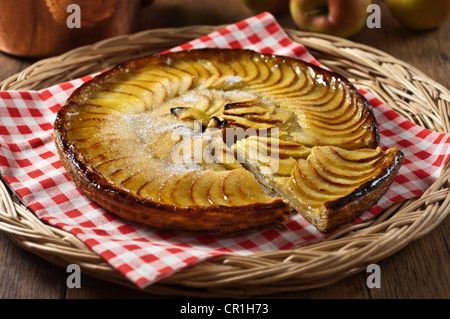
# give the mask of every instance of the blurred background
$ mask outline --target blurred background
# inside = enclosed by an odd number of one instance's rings
[[[386,52],[412,65],[420,65],[423,71],[428,70],[427,65],[442,64],[442,72],[430,75],[439,82],[446,79],[450,71],[449,55],[450,39],[449,0],[351,0],[190,0],[4,0],[0,0],[0,51],[9,54],[12,58],[20,57],[22,62],[30,63],[42,58],[62,53],[79,46],[122,34],[128,34],[148,29],[180,27],[194,25],[221,25],[234,23],[267,10],[275,15],[279,23],[285,28],[316,31],[341,36],[362,44],[368,45]],[[377,28],[369,28],[366,23],[366,8],[369,3],[376,4],[380,10],[372,21],[378,23]],[[81,28],[69,28],[68,24],[77,22],[76,10],[67,8],[71,4],[78,4],[81,24]]]

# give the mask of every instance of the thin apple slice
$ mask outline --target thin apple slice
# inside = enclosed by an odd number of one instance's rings
[[[160,83],[164,81],[159,82],[157,78],[149,78],[145,76],[140,77],[136,75],[133,76],[129,75],[130,76],[122,81],[126,82],[128,84],[142,87],[150,92],[151,92],[151,101],[144,100],[146,103],[146,110],[154,108],[159,105],[165,100],[168,95],[168,90],[166,86],[162,83]],[[149,97],[150,99],[150,94]]]
[[[179,207],[184,207],[195,206],[195,201],[194,203],[192,192],[192,188],[197,179],[200,178],[202,171],[193,171],[185,174],[181,177],[178,180],[173,186],[173,191],[171,196],[174,203],[176,205]]]
[[[231,171],[221,171],[219,172],[215,172],[215,173],[213,177],[213,181],[210,186],[208,190],[207,197],[209,202],[213,203],[214,205],[223,206],[232,206],[229,204],[231,204],[227,196],[223,193],[222,184],[223,186],[223,181],[227,175],[231,173]]]
[[[202,112],[206,112],[210,107],[212,97],[209,91],[199,90],[190,90],[184,94],[176,97],[167,101],[162,105],[160,107],[170,111],[171,109],[184,107],[185,108],[190,108],[195,109]]]
[[[220,70],[217,65],[214,64],[212,60],[202,59],[201,59],[197,61],[197,64],[200,64],[202,68],[204,68],[209,74],[209,76],[203,78],[201,84],[198,86],[201,88],[209,88],[214,87],[215,82],[220,82],[220,79],[222,75]]]
[[[275,86],[282,81],[284,74],[283,74],[280,66],[276,64],[270,63],[266,63],[266,67],[270,70],[270,73],[268,77],[263,81],[253,84],[252,85],[251,80],[249,84],[246,83],[245,88],[246,90],[250,90],[254,92],[260,92],[268,89],[269,90],[271,89]]]
[[[184,179],[187,173],[185,172],[181,172],[183,173],[178,173],[170,175],[170,176],[164,179],[166,180],[162,183],[160,188],[158,197],[161,202],[167,204],[172,205],[176,204],[176,202],[173,196],[174,194],[174,189],[181,179]]]
[[[297,211],[302,214],[309,213],[319,208],[323,205],[323,201],[318,200],[311,197],[304,193],[303,189],[296,184],[297,180],[298,180],[294,174],[298,174],[296,170],[293,170],[293,174],[287,183],[285,188],[282,188],[285,195],[292,203]]]
[[[274,198],[265,193],[263,189],[252,174],[246,170],[242,169],[236,169],[227,174],[223,179],[222,190],[231,205],[248,205],[254,203],[268,203],[273,202]]]
[[[296,186],[309,198],[314,201],[325,203],[325,202],[334,200],[341,197],[346,193],[342,193],[326,192],[322,188],[318,188],[312,187],[310,183],[308,183],[309,177],[305,174],[309,171],[304,171],[301,169],[308,165],[307,160],[299,159],[297,163],[301,163],[295,167],[291,178],[295,181]],[[348,189],[348,193],[352,191],[355,187]]]
[[[174,133],[173,131],[167,131],[169,130],[153,135],[153,140],[149,143],[147,147],[151,151],[152,155],[156,158],[167,160],[172,153],[174,146],[182,140],[182,136]]]
[[[192,107],[175,107],[177,108],[172,108],[171,107],[170,112],[182,120],[193,121],[200,121],[205,128],[209,123],[210,119],[209,115],[205,112],[199,109]]]
[[[307,118],[309,122],[315,122],[327,124],[338,125],[346,124],[351,125],[355,122],[358,122],[364,110],[364,107],[357,107],[352,100],[349,95],[345,95],[341,100],[337,99],[329,102],[331,103],[335,103],[336,107],[334,110],[327,112],[321,112],[319,107],[309,109],[305,108],[300,110],[299,109],[295,110],[301,112],[305,118]]]
[[[115,109],[122,113],[138,113],[144,111],[145,107],[144,103],[133,95],[128,94],[120,92],[114,92],[104,90],[106,91],[97,91],[90,94],[85,103],[93,104]]]
[[[96,166],[95,169],[102,175],[107,178],[108,178],[114,173],[118,170],[125,166],[127,166],[132,162],[136,160],[136,157],[126,156],[122,157],[116,157],[111,159],[107,161],[105,161]]]
[[[194,87],[198,89],[205,89],[210,87],[216,80],[220,75],[217,71],[213,73],[203,64],[203,61],[190,61],[195,69],[199,73],[199,77],[194,81]]]
[[[103,163],[112,159],[114,159],[118,156],[120,156],[115,151],[110,148],[108,148],[103,152],[99,149],[97,149],[95,153],[93,152],[89,154],[86,154],[91,156],[93,157],[88,158],[92,166],[95,167]]]
[[[356,106],[352,105],[351,94],[343,90],[337,89],[328,95],[326,103],[322,104],[316,104],[315,102],[311,102],[305,103],[300,99],[291,100],[292,109],[300,111],[304,114],[315,116],[315,118],[324,119],[324,120],[333,119],[337,117],[345,115],[348,111]],[[300,104],[303,107],[299,107]]]
[[[315,190],[317,192],[339,195],[341,197],[349,193],[355,189],[359,185],[357,183],[346,185],[331,182],[328,180],[323,178],[315,171],[313,166],[309,162],[304,160],[302,161],[298,160],[296,169],[301,173],[301,177],[305,184],[308,184],[310,188]]]
[[[270,137],[255,136],[251,136],[247,138],[247,143],[257,145],[259,152],[277,158],[286,158],[290,157],[295,158],[306,158],[309,154],[311,150],[307,147],[301,144]]]
[[[160,63],[155,66],[155,70],[156,69],[162,70],[174,76],[173,79],[180,82],[180,84],[178,92],[179,95],[183,94],[192,88],[193,86],[194,75],[192,73],[188,72],[181,68],[168,65],[163,63]]]
[[[315,72],[309,67],[295,67],[296,79],[286,90],[280,89],[278,91],[272,92],[271,96],[279,102],[287,99],[290,100],[290,99],[306,96],[315,90],[315,85],[314,78]]]
[[[249,204],[253,202],[252,198],[243,197],[245,196],[242,193],[242,185],[241,175],[244,175],[248,171],[242,170],[234,170],[229,172],[222,180],[221,190],[230,206],[233,205],[235,206]],[[253,178],[253,176],[250,177]]]
[[[290,176],[291,174],[293,169],[297,162],[293,157],[289,157],[287,158],[283,158],[273,159],[266,165],[268,170],[268,173],[264,174],[266,175],[271,174],[269,175],[273,175]]]
[[[190,190],[192,200],[197,206],[204,207],[215,205],[215,202],[210,201],[208,193],[215,178],[218,173],[214,171],[208,170],[206,171],[200,171],[198,178],[193,182],[191,188],[191,192]]]
[[[244,129],[248,129],[248,128],[256,130],[256,131],[261,130],[266,130],[276,128],[275,124],[270,123],[258,122],[252,121],[243,116],[223,115],[222,118],[226,121],[230,127],[239,127]]]
[[[133,81],[129,83],[140,83],[144,86],[149,89],[153,92],[158,96],[162,95],[164,92],[164,99],[170,97],[174,95],[174,88],[172,81],[167,77],[150,73],[136,72],[138,71],[131,72],[130,70],[129,77],[126,82]]]
[[[227,169],[229,170],[231,169],[242,168],[241,164],[237,160],[234,155],[233,151],[228,147],[222,138],[222,133],[211,133],[211,135],[207,140],[208,142],[206,146],[203,151],[205,161],[207,165],[201,164],[202,166],[207,167],[212,164],[221,164],[223,170]],[[218,168],[214,170],[219,170]]]
[[[213,62],[219,71],[220,75],[216,80],[210,87],[217,90],[227,90],[231,89],[238,83],[242,81],[242,77],[238,76],[234,68],[229,64],[224,62],[219,59],[215,59]]]
[[[257,57],[255,57],[248,59],[244,60],[241,62],[245,69],[248,70],[247,74],[251,75],[255,74],[257,75],[250,80],[248,78],[246,82],[246,87],[250,87],[255,84],[259,84],[263,83],[269,78],[271,74],[270,69],[265,63],[261,63],[261,59]]]
[[[276,78],[271,80],[272,81],[268,80],[257,86],[253,85],[248,85],[248,90],[257,93],[261,93],[271,95],[276,94],[280,91],[284,92],[292,90],[295,90],[295,85],[297,81],[296,75],[293,69],[289,66],[285,64],[282,64],[275,67],[273,66],[269,69],[273,72],[272,70],[276,70],[275,74]]]
[[[149,178],[148,173],[141,170],[138,170],[136,173],[123,180],[121,183],[121,187],[129,192],[133,194],[137,194],[140,189],[144,185],[148,182]]]
[[[141,162],[137,161],[130,164],[126,165],[125,165],[111,174],[109,176],[108,181],[109,181],[113,184],[119,186],[121,186],[122,182],[133,175],[139,172]]]
[[[228,61],[229,66],[234,70],[234,72],[235,76],[240,78],[242,79],[241,83],[245,83],[248,81],[252,79],[248,77],[247,71],[240,62],[236,59],[232,57]]]
[[[290,98],[299,100],[308,105],[308,104],[319,105],[323,104],[333,96],[336,89],[340,87],[341,81],[333,77],[329,77],[322,74],[311,74],[312,81],[311,86],[308,90],[295,92],[286,95]]]
[[[140,76],[147,76],[148,79],[163,81],[164,85],[167,90],[167,98],[173,97],[177,95],[183,87],[182,84],[183,84],[182,79],[177,75],[160,68],[156,68],[152,69],[146,70],[141,70]],[[189,79],[188,76],[184,78]],[[190,86],[190,84],[187,85]]]
[[[106,119],[104,118],[83,118],[79,117],[81,118],[73,118],[68,120],[67,123],[67,128],[71,130],[78,129],[76,128],[91,127],[100,127],[102,123],[106,121]]]
[[[119,81],[110,84],[106,86],[107,89],[114,92],[119,92],[129,94],[136,97],[138,99],[145,105],[151,104],[153,100],[153,92],[147,88],[140,85],[129,83],[125,81]]]
[[[103,112],[98,110],[92,109],[86,110],[88,109],[81,110],[77,108],[77,110],[67,112],[66,114],[68,123],[69,123],[74,120],[91,119],[95,119],[108,120],[114,118],[114,113],[107,112]]]
[[[326,160],[317,156],[312,156],[308,158],[309,164],[313,167],[317,174],[321,176],[324,179],[336,184],[347,185],[353,185],[362,181],[368,177],[366,175],[362,175],[357,171],[346,171],[342,169],[337,168],[332,164],[326,162]]]
[[[289,77],[283,81],[276,87],[272,88],[268,93],[274,99],[284,99],[287,97],[301,95],[305,92],[309,90],[308,88],[312,88],[311,84],[306,80],[308,79],[303,69],[296,66],[291,66],[291,69],[288,69],[287,73],[289,74]],[[283,67],[287,68],[288,66]]]
[[[195,89],[198,85],[196,81],[202,77],[203,73],[199,71],[200,70],[193,66],[193,64],[192,60],[186,60],[180,59],[182,60],[178,60],[176,66],[179,70],[183,71],[187,74],[192,77],[193,81],[191,89]]]
[[[247,85],[251,83],[256,83],[259,81],[257,80],[260,75],[258,67],[254,60],[248,59],[239,58],[237,61],[242,67],[245,70],[246,74],[243,81],[247,84],[245,85]]]
[[[380,160],[380,156],[383,151],[380,147],[373,149],[356,150],[352,151],[336,147],[322,147],[314,149],[315,156],[319,156],[324,158],[325,160],[335,164],[335,165],[344,169],[350,169],[354,170],[363,171],[369,170],[376,166],[378,161]]]
[[[161,170],[163,171],[156,172],[146,179],[136,191],[136,194],[142,198],[148,199],[160,203],[161,201],[159,196],[160,190],[167,178],[167,171]]]

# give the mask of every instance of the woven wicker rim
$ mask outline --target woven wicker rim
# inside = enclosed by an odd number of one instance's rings
[[[344,229],[325,241],[297,249],[254,254],[250,256],[220,256],[187,268],[144,289],[144,292],[161,295],[201,297],[244,297],[310,289],[325,286],[364,270],[367,266],[391,255],[432,230],[443,221],[450,211],[450,166],[448,162],[440,177],[422,196],[395,205],[372,219]],[[450,132],[450,91],[413,67],[381,51],[342,38],[288,29],[284,29],[291,39],[306,46],[320,62],[346,77],[359,86],[371,92],[412,122],[437,132]],[[0,83],[0,90],[22,90],[39,89],[107,69],[117,64],[166,50],[219,29],[224,26],[191,26],[182,28],[168,28],[143,31],[132,35],[113,38],[72,50],[62,55],[42,60]],[[137,289],[134,285],[73,235],[44,223],[17,199],[3,180],[0,184],[0,228],[20,247],[56,264],[64,267],[73,263],[78,264],[84,273],[106,281]]]

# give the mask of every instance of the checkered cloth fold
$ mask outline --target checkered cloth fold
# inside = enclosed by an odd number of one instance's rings
[[[143,288],[184,268],[222,254],[246,255],[269,251],[291,249],[321,241],[325,236],[298,214],[288,221],[285,229],[273,227],[243,236],[217,237],[211,235],[176,232],[158,232],[136,223],[123,220],[105,211],[82,194],[70,180],[57,155],[52,134],[56,113],[70,95],[77,87],[91,79],[92,75],[37,91],[0,91],[0,171],[5,180],[22,200],[41,220],[73,234],[111,265],[139,287]],[[357,219],[354,223],[367,219],[398,201],[421,195],[438,177],[450,155],[450,134],[439,134],[415,125],[394,111],[368,92],[360,91],[372,105],[380,128],[381,146],[385,148],[396,146],[404,152],[406,159],[394,183],[377,205]],[[269,13],[264,13],[232,25],[170,50],[175,51],[200,47],[247,48],[266,53],[271,53],[299,58],[314,64],[320,65],[303,45],[293,42]]]

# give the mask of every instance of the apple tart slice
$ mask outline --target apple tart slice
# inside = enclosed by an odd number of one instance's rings
[[[268,144],[266,140],[253,137],[238,141],[235,148],[236,152],[246,159],[246,166],[258,179],[262,183],[290,201],[294,208],[322,232],[327,232],[354,219],[374,205],[384,194],[393,181],[403,161],[403,155],[397,148],[392,148],[385,151],[378,147],[374,149],[365,148],[354,150],[348,150],[334,146],[315,146],[309,149],[299,144],[295,145],[296,152],[291,151],[294,143],[290,142],[288,148],[286,142],[280,140],[277,146],[276,140]],[[259,150],[274,147],[278,153],[283,155],[272,158]]]

